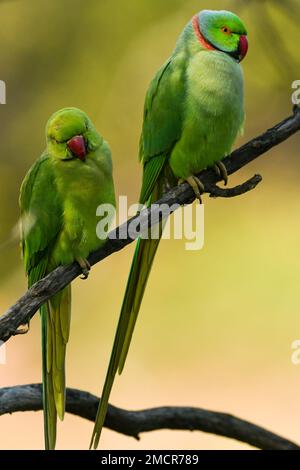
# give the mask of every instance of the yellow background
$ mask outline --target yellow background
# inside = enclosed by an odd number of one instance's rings
[[[183,241],[163,241],[156,259],[141,311],[124,374],[116,380],[111,402],[122,408],[136,409],[165,405],[188,405],[228,412],[266,427],[288,438],[300,441],[300,368],[291,363],[291,342],[300,338],[299,302],[299,246],[300,230],[299,207],[299,134],[268,153],[230,179],[231,186],[258,172],[265,178],[255,191],[232,200],[205,200],[205,246],[201,252],[186,252]],[[137,200],[141,178],[137,155],[144,97],[150,79],[172,50],[178,35],[192,15],[203,8],[233,9],[248,25],[250,49],[244,63],[247,119],[244,136],[237,145],[263,131],[291,113],[291,82],[299,78],[299,33],[296,12],[282,9],[283,1],[267,10],[267,17],[276,29],[275,34],[266,21],[264,4],[273,2],[250,1],[150,0],[12,0],[0,2],[0,78],[7,83],[7,105],[0,105],[0,239],[5,242],[18,218],[18,194],[20,184],[27,170],[44,148],[44,126],[52,112],[66,106],[77,106],[86,111],[112,147],[116,190],[118,195],[128,195],[131,203]],[[108,361],[120,306],[133,251],[132,246],[95,266],[88,282],[74,281],[72,329],[67,361],[67,384],[99,395]],[[113,449],[244,449],[248,446],[227,439],[196,432],[158,431],[142,435],[140,442],[105,429],[101,447]],[[29,335],[12,339],[7,343],[7,365],[0,365],[0,386],[39,382],[41,378],[40,321],[36,314]],[[43,447],[42,413],[29,412],[0,417],[0,449],[38,449]],[[18,247],[9,245],[1,250],[0,312],[4,312],[27,289]],[[67,414],[64,423],[59,423],[57,448],[87,449],[93,424]],[[295,8],[300,2],[291,0]]]

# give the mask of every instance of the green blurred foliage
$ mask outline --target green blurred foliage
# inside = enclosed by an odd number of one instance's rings
[[[290,363],[290,343],[300,335],[298,287],[300,267],[298,252],[299,228],[299,135],[294,137],[230,179],[232,185],[255,172],[262,172],[264,180],[257,190],[234,200],[206,200],[206,240],[204,249],[198,253],[184,251],[183,241],[163,242],[156,260],[124,375],[117,381],[112,399],[116,404],[133,408],[169,404],[205,406],[235,413],[297,439],[299,370]],[[230,9],[241,15],[248,27],[250,48],[243,65],[245,75],[247,119],[244,136],[237,144],[247,140],[291,113],[291,83],[299,78],[299,0],[276,1],[190,0],[9,0],[0,3],[1,27],[0,79],[7,83],[7,105],[0,105],[0,242],[7,240],[18,219],[18,196],[20,184],[27,170],[44,148],[44,126],[51,113],[64,106],[77,106],[86,111],[112,147],[117,194],[127,194],[134,203],[139,191],[141,172],[137,157],[137,152],[145,92],[153,74],[170,53],[182,28],[194,13],[203,8]],[[88,283],[75,282],[72,334],[68,358],[68,384],[99,393],[105,371],[132,253],[132,246],[95,267]],[[11,341],[8,346],[8,364],[1,367],[0,386],[40,381],[40,354],[39,323],[37,317],[28,336]],[[244,446],[219,438],[161,431],[142,438],[142,444],[106,431],[103,445],[107,447],[239,448]],[[42,417],[29,414],[2,418],[1,447],[42,447]],[[17,244],[1,249],[0,304],[3,312],[27,288]],[[59,447],[86,448],[92,425],[68,416],[59,433]],[[25,435],[29,422],[35,435]],[[18,427],[20,438],[13,432]]]

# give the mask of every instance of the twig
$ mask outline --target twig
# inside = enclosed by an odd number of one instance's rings
[[[300,450],[298,445],[256,425],[228,414],[191,407],[161,407],[137,411],[129,411],[110,405],[105,423],[106,427],[119,433],[139,439],[140,433],[163,429],[201,431],[235,439],[263,450]],[[0,389],[0,415],[22,411],[37,411],[42,410],[42,384],[33,384]],[[66,398],[66,411],[73,414],[91,421],[95,420],[99,398],[87,392],[68,388]]]
[[[0,319],[0,341],[6,341],[15,334],[19,326],[27,323],[43,303],[66,286],[82,273],[76,262],[71,265],[59,267],[43,279],[38,282],[19,299]],[[127,234],[129,225],[133,219],[138,219],[141,229],[147,229],[150,219],[153,226],[159,219],[159,205],[164,204],[171,206],[177,204],[190,204],[194,199],[194,193],[188,184],[183,184],[172,189],[152,207],[144,210],[137,216],[111,232],[107,241],[104,246],[90,255],[89,262],[93,265],[130,244],[134,240],[130,236],[118,238],[120,233]],[[294,114],[267,131],[233,152],[230,156],[223,160],[229,174],[234,173],[273,147],[281,143],[300,130],[300,111],[299,107],[294,107]],[[220,188],[216,189],[215,185],[220,179],[212,169],[203,171],[199,176],[205,187],[205,191],[220,196]]]
[[[229,198],[239,196],[248,192],[256,188],[256,187],[262,180],[261,175],[254,175],[254,176],[242,184],[231,188],[221,188],[215,185],[211,185],[207,184],[206,187],[211,198],[215,198],[220,197],[225,198]]]

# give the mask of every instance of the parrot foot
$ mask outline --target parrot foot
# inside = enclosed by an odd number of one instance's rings
[[[85,280],[88,278],[90,270],[91,270],[91,266],[87,259],[85,259],[81,257],[77,258],[76,259],[76,260],[80,266],[81,267],[83,276],[82,276],[79,278]]]
[[[195,176],[190,176],[187,178],[183,178],[179,179],[178,184],[178,185],[182,184],[186,182],[190,185],[194,192],[197,199],[199,200],[200,204],[202,204],[202,200],[201,195],[205,192],[205,188],[203,184],[199,178]]]
[[[20,328],[19,328],[15,331],[14,336],[27,334],[29,332],[30,328],[30,321],[26,324],[21,326],[24,326]]]
[[[228,175],[227,170],[224,164],[220,161],[213,165],[213,168],[217,175],[217,176],[221,177],[224,182],[225,187],[226,186],[228,182]]]

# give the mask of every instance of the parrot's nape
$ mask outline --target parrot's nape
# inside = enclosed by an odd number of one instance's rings
[[[85,113],[75,108],[65,108],[55,113],[49,120],[46,129],[46,149],[30,169],[22,184],[20,198],[22,229],[22,248],[24,264],[28,279],[29,287],[60,265],[66,265],[76,261],[80,264],[84,277],[88,276],[90,266],[87,260],[89,254],[101,246],[105,242],[97,237],[96,232],[97,220],[96,211],[99,204],[110,204],[115,206],[115,200],[110,149],[107,143],[98,133]],[[56,430],[57,414],[62,421],[65,410],[65,364],[66,346],[69,338],[71,307],[71,286],[67,287],[57,294],[41,307],[43,384],[44,431],[46,449],[54,449],[56,441]]]
[[[234,142],[243,125],[244,119],[243,90],[243,74],[239,63],[245,56],[248,50],[247,31],[239,17],[228,11],[203,10],[192,18],[179,37],[175,50],[153,79],[146,95],[143,126],[140,144],[140,159],[143,166],[143,179],[139,203],[148,205],[161,197],[166,188],[185,181],[191,185],[197,198],[201,200],[203,185],[196,175],[202,170],[208,167],[213,167],[227,183],[227,172],[221,160],[230,153]],[[91,442],[91,447],[97,448],[104,423],[113,382],[117,371],[122,372],[152,264],[160,241],[153,239],[148,240],[138,239],[124,298],[110,361],[99,406]]]

